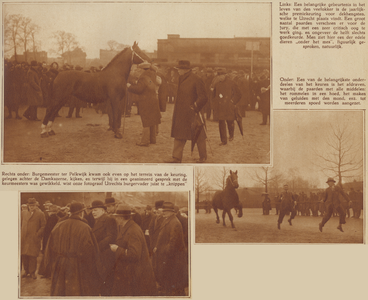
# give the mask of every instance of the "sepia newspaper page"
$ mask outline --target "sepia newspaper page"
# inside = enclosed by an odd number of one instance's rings
[[[41,249],[42,238],[36,241],[36,272],[27,277],[23,264],[24,228],[22,207],[28,212],[34,197],[40,211],[46,211],[48,201],[60,211],[78,201],[91,210],[99,200],[104,209],[108,199],[114,198],[117,203],[142,216],[159,201],[176,207],[186,223],[181,234],[187,233],[186,255],[181,260],[183,267],[170,275],[164,270],[162,282],[156,272],[157,293],[143,294],[143,298],[239,299],[300,298],[364,299],[368,266],[367,249],[367,156],[367,40],[366,27],[367,1],[132,1],[67,2],[68,1],[2,1],[1,145],[0,192],[2,203],[1,234],[3,238],[1,279],[4,299],[64,297],[53,293],[54,281],[40,271],[47,248]],[[180,276],[187,282],[180,291],[164,284]],[[113,290],[119,291],[134,278],[135,268],[125,281],[114,283]],[[92,284],[85,294],[68,298],[106,297],[100,292],[92,295]],[[141,294],[116,294],[107,297],[130,298]],[[167,88],[163,103],[159,102],[164,80]],[[150,91],[156,101],[153,106],[147,105]],[[148,87],[137,92],[142,81]],[[144,235],[150,240],[149,231],[143,230]],[[221,92],[221,84],[229,81]],[[231,106],[230,118],[225,114]]]

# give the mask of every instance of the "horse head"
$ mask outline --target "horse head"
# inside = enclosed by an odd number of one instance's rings
[[[145,61],[150,62],[151,62],[151,59],[139,48],[138,43],[134,42],[133,46],[132,47],[133,55],[133,59],[132,59],[134,64],[139,64]]]
[[[238,188],[239,186],[238,181],[238,177],[237,173],[238,171],[233,172],[233,171],[230,170],[230,174],[229,177],[228,177],[231,184],[234,188]]]

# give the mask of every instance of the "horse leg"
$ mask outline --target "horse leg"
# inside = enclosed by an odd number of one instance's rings
[[[236,228],[235,227],[233,223],[233,217],[231,213],[231,210],[229,210],[228,213],[228,215],[232,225],[232,228]]]
[[[115,134],[115,138],[121,139],[122,138],[122,134],[120,132],[121,119],[122,115],[121,105],[121,101],[119,97],[115,96],[115,98],[110,100],[111,101],[112,115],[113,119],[112,122],[113,126],[112,128]]]
[[[216,219],[217,217],[216,222],[217,224],[220,223],[218,212],[218,211],[217,207],[213,207],[214,210],[216,214]]]
[[[46,114],[43,121],[41,125],[41,137],[44,138],[53,135],[55,135],[55,133],[52,129],[52,125],[57,114],[61,108],[66,102],[67,97],[66,99],[65,97],[64,99],[60,101],[46,110]]]
[[[226,211],[224,208],[222,215],[223,221],[223,226],[226,227],[225,221]]]

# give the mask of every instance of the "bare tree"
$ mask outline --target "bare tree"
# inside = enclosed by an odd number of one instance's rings
[[[69,58],[68,60],[70,61],[71,50],[72,51],[79,46],[79,44],[76,39],[76,37],[74,34],[65,32],[66,31],[57,31],[52,34],[52,38],[56,41],[55,42],[57,49],[56,53],[62,56],[63,56],[64,53],[68,52],[69,54]]]
[[[23,17],[22,15],[18,14],[14,14],[12,15],[6,16],[4,20],[4,35],[5,51],[7,52],[13,50],[14,50],[14,55],[16,62],[17,60],[17,49],[21,46],[21,42],[19,38],[20,29]]]
[[[338,178],[338,185],[342,186],[343,178],[351,178],[361,176],[362,173],[363,163],[362,142],[356,139],[353,129],[349,127],[348,123],[341,124],[340,122],[335,125],[330,124],[331,129],[325,140],[327,140],[323,148],[315,152],[319,161],[318,165],[323,173],[327,176],[331,176],[331,173]]]
[[[253,180],[265,187],[265,192],[268,193],[269,186],[271,185],[275,186],[276,184],[276,189],[278,188],[279,182],[283,179],[283,175],[275,170],[272,169],[268,167],[260,167],[262,168],[258,168],[252,173],[247,173],[250,175]]]
[[[196,198],[195,196],[196,202],[199,202],[199,195],[206,192],[210,189],[210,187],[208,183],[207,177],[204,170],[200,168],[196,168],[195,180]]]
[[[32,46],[34,58],[35,60],[37,59],[37,55],[36,54],[41,45],[41,42],[37,40],[36,41],[36,36],[39,32],[41,27],[36,24],[32,23],[29,28],[30,32],[30,39],[32,43]]]
[[[24,58],[26,62],[27,60],[28,43],[30,42],[31,38],[31,30],[30,32],[31,25],[32,20],[28,17],[22,17],[18,34],[19,34],[19,39],[23,47],[24,53]]]
[[[212,181],[215,188],[222,189],[222,190],[225,189],[226,184],[226,180],[230,173],[230,168],[226,167],[222,167],[218,172],[214,172],[212,175]]]

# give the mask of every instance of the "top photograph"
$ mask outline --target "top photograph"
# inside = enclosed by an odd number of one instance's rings
[[[2,155],[2,164],[23,163],[45,164],[62,163],[106,163],[215,164],[270,164],[271,50],[271,3],[16,3],[3,3],[3,56]]]

